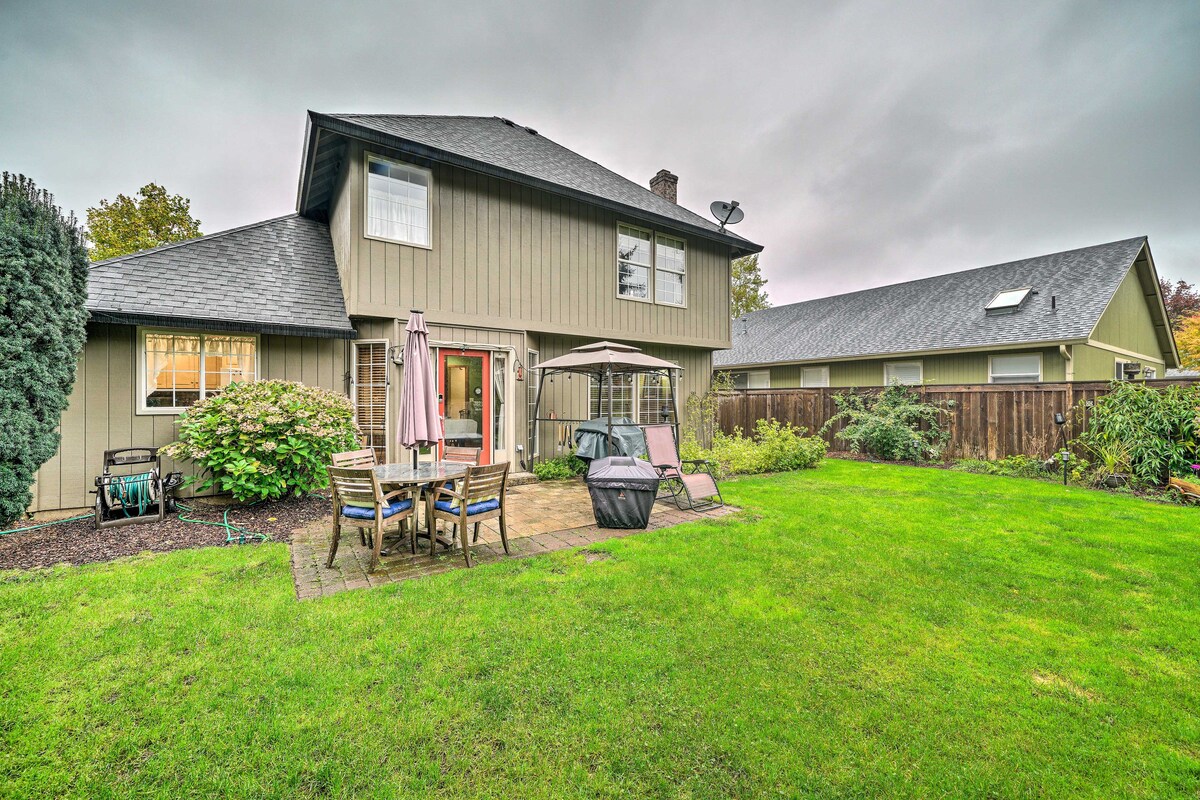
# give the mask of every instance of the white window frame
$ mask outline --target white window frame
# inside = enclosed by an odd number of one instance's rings
[[[620,300],[652,304],[672,308],[688,309],[688,240],[683,236],[665,232],[660,232],[635,224],[618,220],[615,227],[614,256],[615,297]],[[644,298],[620,294],[620,264],[622,260],[619,253],[620,229],[623,227],[638,231],[650,235],[650,264],[644,265],[649,269],[648,282],[648,296]],[[682,273],[666,269],[662,271],[683,275],[683,296],[681,304],[659,299],[657,297],[657,274],[659,270],[657,262],[657,245],[660,236],[681,242],[684,255],[684,268]]]
[[[646,373],[633,373],[631,391],[631,413],[630,418],[639,424],[654,424],[660,422],[661,403],[643,409],[643,392]],[[603,395],[606,387],[599,384],[599,380],[595,375],[590,375],[588,381],[587,408],[586,413],[590,416],[593,412],[592,391],[597,391],[601,399],[600,417],[605,417],[603,405]],[[678,414],[678,381],[675,377],[670,382],[671,394],[662,400],[670,399],[674,411]],[[643,415],[649,418],[650,422],[642,422]]]
[[[996,379],[994,363],[996,358],[1017,357],[1037,357],[1038,369],[1036,378],[1032,380],[1022,382],[1034,382],[1039,383],[1043,382],[1044,359],[1042,353],[1004,353],[1002,354],[989,355],[988,360],[988,381],[990,385],[996,383]]]
[[[800,366],[800,380],[801,388],[828,388],[830,384],[829,365],[819,365],[817,366]],[[820,370],[823,375],[823,382],[819,384],[810,386],[805,379],[805,372],[808,370]]]
[[[363,160],[362,204],[363,224],[363,235],[365,239],[387,242],[421,249],[432,250],[435,239],[434,190],[434,177],[431,169],[398,159],[366,151]],[[370,234],[369,229],[369,198],[370,164],[372,160],[392,164],[423,173],[427,176],[427,200],[426,209],[430,243],[426,244]]]
[[[356,339],[351,342],[350,353],[350,398],[353,409],[353,419],[357,426],[359,422],[358,374],[359,346],[383,344],[385,348],[384,421],[385,458],[390,459],[392,451],[391,393],[391,382],[393,363],[387,354],[391,345],[389,339],[378,338],[374,339]],[[373,449],[372,445],[359,442],[360,446]],[[434,363],[437,363],[436,349],[434,351]]]
[[[538,349],[526,348],[526,407],[528,435],[529,439],[528,445],[532,451],[530,455],[534,457],[540,456],[540,433],[535,418],[537,410],[539,379],[535,376],[539,375],[534,369],[540,362],[540,353]]]
[[[145,327],[138,327],[137,332],[137,405],[136,414],[140,416],[178,415],[188,410],[188,406],[164,407],[151,407],[146,404],[146,398],[148,385],[146,340],[148,335],[195,336],[200,337],[200,346],[198,370],[200,400],[205,399],[204,337],[236,336],[254,339],[255,380],[261,379],[261,338],[259,334],[234,331],[224,331],[201,329],[180,329]]]
[[[919,374],[918,380],[914,383],[905,383],[901,381],[901,385],[919,386],[924,384],[923,367],[923,360],[918,359],[916,360],[910,360],[885,362],[883,366],[883,386],[890,386],[893,382],[892,378],[889,378],[889,369],[900,366],[915,365],[917,366]]]
[[[682,237],[656,232],[654,236],[652,262],[653,260],[653,289],[652,296],[656,304],[681,308],[688,308],[688,278],[687,274],[688,262],[688,254],[687,241]],[[658,266],[657,255],[658,242],[661,238],[670,239],[680,243],[683,256],[683,267],[681,271]],[[682,279],[682,299],[678,303],[659,299],[657,289],[657,276],[660,271],[675,275],[679,275]]]
[[[618,222],[616,227],[615,252],[615,273],[616,283],[615,287],[616,297],[621,300],[652,304],[654,303],[655,289],[655,248],[656,240],[654,231],[633,224]],[[649,235],[650,262],[645,265],[633,263],[640,267],[644,266],[648,271],[647,283],[648,297],[642,297],[621,294],[620,265],[623,260],[620,256],[620,235],[622,226]]]

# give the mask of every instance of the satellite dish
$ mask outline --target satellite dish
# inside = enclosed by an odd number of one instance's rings
[[[727,225],[737,224],[744,219],[744,212],[739,208],[739,204],[736,200],[731,202],[719,201],[715,201],[710,204],[710,211],[715,218],[720,222],[720,228],[722,232]]]

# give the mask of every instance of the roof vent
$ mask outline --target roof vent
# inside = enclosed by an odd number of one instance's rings
[[[985,306],[986,316],[1016,313],[1022,307],[1031,293],[1031,286],[1017,289],[1008,289],[998,292]]]
[[[538,134],[537,130],[536,130],[531,127],[525,126],[525,130],[531,135],[537,136],[536,135]]]
[[[506,125],[512,127],[516,127],[516,124],[510,119],[502,117],[498,118]]]

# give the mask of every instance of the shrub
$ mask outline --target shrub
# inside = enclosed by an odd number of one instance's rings
[[[1164,484],[1170,476],[1192,477],[1191,464],[1197,460],[1197,410],[1200,405],[1200,385],[1175,386],[1159,389],[1137,382],[1122,382],[1113,383],[1109,393],[1095,400],[1088,412],[1087,428],[1077,441],[1104,462],[1112,462],[1115,470],[1127,464],[1135,481],[1144,484]]]
[[[74,217],[63,218],[50,195],[25,178],[4,173],[0,181],[0,528],[21,516],[32,502],[30,489],[37,469],[54,455],[60,445],[59,422],[76,378],[77,359],[85,341],[87,283],[88,269],[82,234]]]
[[[822,434],[841,420],[846,426],[835,435],[847,444],[853,452],[862,452],[886,460],[904,460],[919,461],[936,459],[950,434],[941,427],[941,418],[953,401],[938,403],[924,402],[906,387],[895,382],[877,395],[835,394],[834,401],[839,410],[821,429]]]
[[[239,503],[277,499],[289,494],[300,496],[328,485],[327,466],[333,453],[357,447],[358,430],[353,420],[353,406],[348,398],[326,390],[294,382],[273,380],[230,384],[221,394],[201,401],[179,417],[180,439],[160,451],[173,458],[191,460],[205,470],[192,483],[202,490],[212,487],[231,494]]]
[[[1027,478],[1045,478],[1050,476],[1043,459],[1025,455],[1014,455],[995,461],[972,459],[963,459],[956,462],[951,466],[954,470],[979,474],[996,475]]]
[[[731,436],[718,430],[712,434],[712,448],[702,448],[694,440],[686,441],[681,449],[683,459],[703,459],[715,462],[719,476],[788,471],[817,467],[825,454],[828,445],[819,437],[805,436],[806,430],[773,419],[757,421],[753,437],[746,437],[739,427]]]
[[[535,463],[532,468],[533,474],[540,480],[565,480],[585,474],[589,465],[572,453]]]

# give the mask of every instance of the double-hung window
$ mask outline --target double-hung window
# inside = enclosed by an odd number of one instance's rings
[[[675,421],[671,414],[672,403],[671,386],[666,376],[650,373],[633,375],[627,374],[613,374],[612,413],[613,418],[626,417],[641,425]],[[594,376],[589,381],[589,415],[597,415],[593,418],[608,418],[608,391]],[[662,415],[665,408],[668,415]]]
[[[686,242],[681,238],[660,234],[620,223],[617,233],[617,292],[619,297],[667,305],[686,306]]]
[[[686,266],[685,245],[683,240],[659,234],[656,238],[655,259],[655,299],[656,303],[682,306],[686,304],[685,297]]]
[[[428,169],[367,155],[367,169],[366,236],[422,247],[429,247],[431,243],[431,195],[432,175]]]
[[[650,232],[620,224],[618,228],[618,296],[633,299],[652,301],[651,292],[650,275],[652,267],[652,236]]]
[[[733,381],[733,388],[740,390],[749,389],[766,389],[770,388],[770,370],[756,370],[747,372],[738,372],[732,373]]]
[[[989,357],[989,383],[1036,383],[1042,381],[1042,358],[1040,354],[1026,354],[998,355]]]
[[[185,410],[206,397],[218,394],[232,383],[256,380],[258,370],[257,357],[258,337],[254,335],[215,334],[166,331],[141,331],[141,411],[148,413],[175,413]]]

